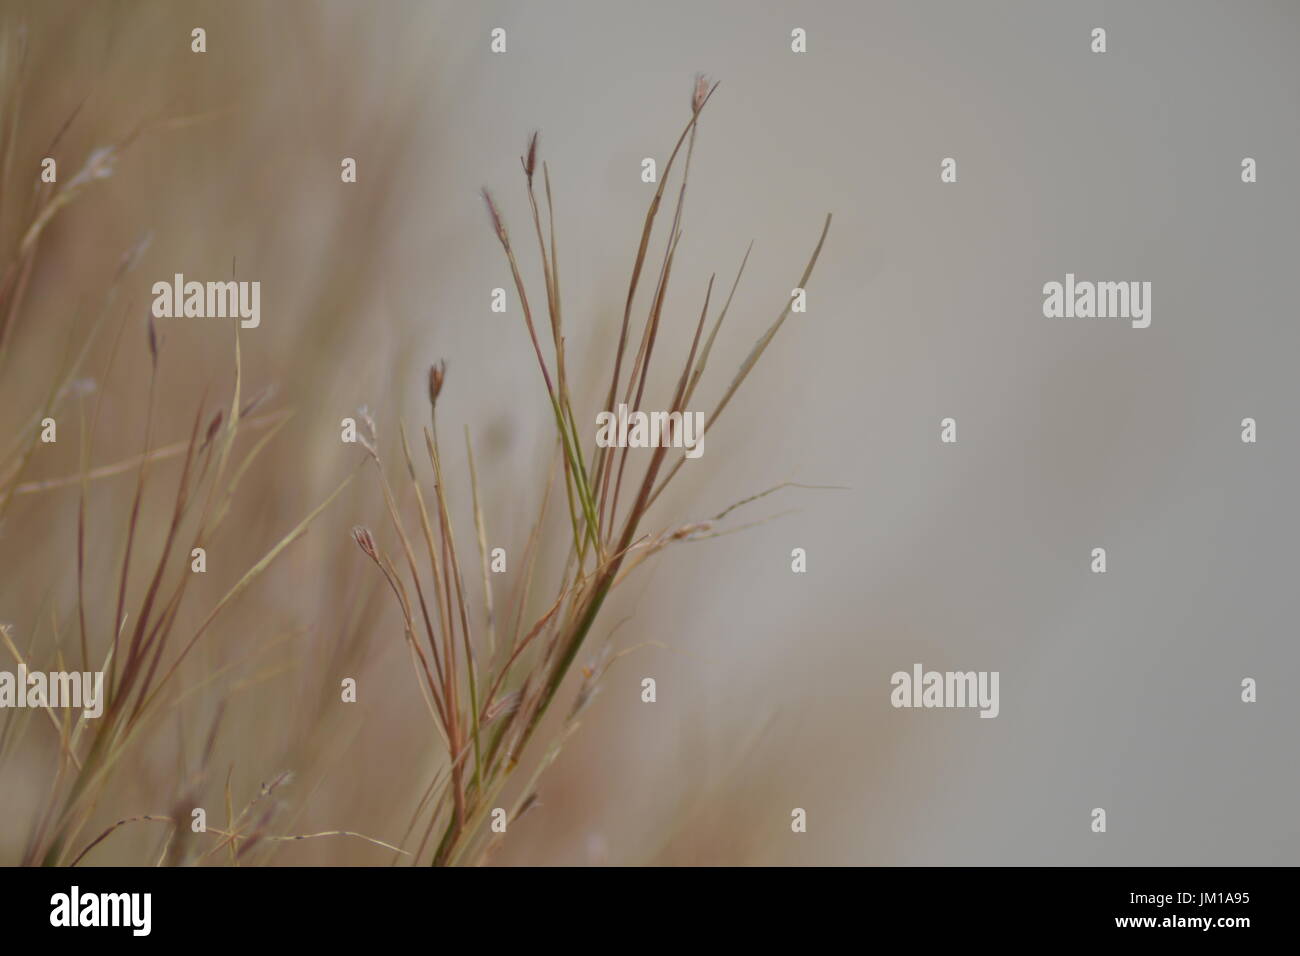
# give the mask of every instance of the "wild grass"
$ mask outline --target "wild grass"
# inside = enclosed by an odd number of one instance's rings
[[[190,434],[181,451],[181,475],[166,509],[166,539],[152,554],[142,554],[137,537],[143,509],[150,507],[151,469],[160,456],[174,454],[174,447],[152,448],[159,347],[152,323],[147,337],[154,371],[150,383],[150,415],[144,429],[143,451],[132,461],[95,470],[101,476],[132,464],[136,478],[118,576],[112,634],[95,634],[87,622],[88,586],[85,573],[87,486],[92,479],[83,451],[76,550],[77,618],[75,625],[80,660],[67,660],[60,651],[51,668],[104,673],[104,710],[98,718],[87,718],[81,711],[44,709],[58,737],[58,769],[49,783],[46,809],[29,836],[22,863],[56,865],[78,862],[121,822],[78,850],[77,844],[107,784],[121,769],[125,752],[152,726],[167,720],[189,689],[175,687],[178,671],[221,614],[297,539],[351,481],[351,476],[249,567],[188,633],[176,625],[194,576],[188,567],[192,549],[208,547],[228,515],[241,482],[253,463],[288,419],[285,415],[263,417],[264,435],[236,455],[235,444],[265,396],[243,397],[239,345],[236,337],[234,385],[228,405],[213,411],[197,408]],[[191,834],[188,808],[199,803],[194,794],[181,802],[176,818],[144,814],[133,819],[171,822],[165,861],[175,864],[191,860],[183,839]],[[216,828],[208,831],[245,853],[261,839],[278,840],[260,827],[239,835]],[[9,624],[0,627],[4,645],[15,663],[39,670],[15,644]],[[0,761],[16,737],[12,715],[0,735]],[[127,585],[139,574],[144,584],[143,598],[129,606]],[[209,731],[209,744],[198,773],[205,776],[212,742],[219,730],[220,710]],[[15,488],[34,492],[65,483],[47,482]],[[82,445],[87,446],[100,410],[96,407]],[[194,847],[195,859],[204,848]]]
[[[537,803],[537,780],[574,729],[610,661],[586,669],[548,746],[541,748],[537,738],[612,591],[647,559],[676,543],[715,536],[732,510],[786,485],[754,494],[711,518],[663,523],[646,531],[647,515],[684,464],[684,451],[669,463],[670,449],[599,448],[585,426],[595,415],[575,413],[573,395],[580,391],[567,366],[560,260],[550,173],[533,134],[520,161],[543,284],[540,294],[524,282],[519,250],[490,191],[483,190],[489,219],[509,267],[555,429],[557,466],[537,483],[546,490],[524,552],[522,578],[511,603],[497,601],[488,567],[487,527],[468,430],[466,440],[483,607],[472,607],[466,582],[475,564],[456,539],[449,508],[437,403],[448,380],[445,364],[433,365],[428,378],[429,423],[420,430],[422,456],[414,454],[405,427],[400,430],[402,456],[400,478],[384,466],[374,419],[363,415],[361,440],[377,475],[393,536],[392,554],[365,526],[353,529],[356,543],[378,569],[400,610],[405,640],[429,713],[446,749],[446,762],[415,810],[405,843],[412,862],[439,865],[483,862],[500,844],[503,834],[489,825],[517,768],[529,767],[528,780],[514,789],[505,832]],[[643,407],[664,324],[700,119],[717,88],[700,77],[693,86],[689,119],[670,152],[640,228],[617,340],[599,408],[611,411],[618,399],[635,409]],[[662,408],[684,413],[694,401],[748,258],[748,252],[706,335],[715,279],[710,277],[687,352],[676,360],[675,385]],[[539,555],[557,477],[567,518],[564,569],[549,587],[537,580]],[[788,300],[739,366],[705,420],[705,431],[711,430],[792,312]],[[676,170],[676,197],[657,260],[650,251]],[[832,218],[828,215],[796,287],[805,289],[821,252]],[[649,307],[634,320],[639,292],[649,282]],[[404,492],[414,497],[414,517],[405,518],[398,497]],[[426,493],[418,471],[427,468],[433,491]],[[544,611],[529,616],[545,586]]]
[[[181,624],[196,575],[189,569],[192,549],[210,547],[228,517],[248,471],[290,418],[288,411],[259,413],[269,393],[245,394],[238,328],[233,341],[233,383],[228,398],[214,407],[204,398],[194,410],[187,438],[159,446],[155,427],[164,354],[162,338],[150,318],[136,347],[149,353],[148,405],[138,453],[92,467],[91,450],[104,408],[105,392],[82,374],[102,353],[104,327],[115,321],[117,329],[97,372],[100,382],[108,377],[130,328],[140,329],[139,310],[122,301],[121,286],[136,265],[147,239],[124,252],[98,310],[50,380],[49,388],[0,450],[0,529],[16,502],[31,504],[50,491],[77,489],[75,546],[67,566],[76,584],[75,620],[51,625],[55,653],[39,652],[35,634],[24,639],[10,622],[0,623],[0,659],[35,670],[74,670],[104,673],[103,713],[88,719],[80,708],[42,708],[51,730],[32,726],[29,710],[6,710],[0,717],[0,772],[29,734],[52,734],[56,752],[40,813],[26,835],[21,864],[76,865],[122,825],[163,822],[169,828],[160,857],[146,862],[177,864],[203,861],[227,852],[232,863],[251,858],[257,846],[324,835],[361,836],[345,830],[288,837],[272,834],[265,800],[289,779],[283,773],[264,786],[241,814],[235,814],[229,776],[225,784],[229,825],[194,834],[189,809],[199,804],[199,786],[206,782],[224,708],[219,708],[208,730],[203,754],[193,780],[178,781],[175,812],[128,815],[89,840],[86,830],[107,790],[129,771],[128,753],[150,734],[180,718],[181,702],[220,673],[183,685],[181,670],[224,612],[298,539],[352,480],[350,476],[261,555],[192,626]],[[0,195],[0,223],[6,240],[0,270],[0,375],[21,358],[11,351],[14,331],[25,317],[26,293],[48,228],[97,182],[108,179],[143,127],[115,143],[91,150],[78,172],[57,183],[40,183],[27,197],[7,187]],[[121,475],[135,476],[116,569],[104,579],[94,579],[88,560],[91,483]],[[6,92],[0,100],[0,182],[30,181],[13,173],[27,67],[26,34],[16,30],[0,42],[0,75]],[[41,443],[42,421],[55,417],[62,436],[75,435],[81,464],[75,475],[25,480]],[[169,494],[156,472],[163,462],[179,463],[180,474]],[[52,154],[81,111],[70,114],[43,155]],[[6,532],[4,548],[23,547]],[[174,120],[150,125],[166,129],[186,122]],[[160,542],[145,527],[164,529]],[[5,392],[5,402],[18,402],[17,392]],[[69,630],[73,638],[69,646],[59,639]]]

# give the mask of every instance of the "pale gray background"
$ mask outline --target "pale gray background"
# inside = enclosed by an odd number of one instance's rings
[[[748,387],[748,404],[710,436],[697,512],[786,478],[852,485],[852,492],[785,492],[803,511],[664,563],[638,606],[672,622],[643,632],[681,648],[626,666],[625,682],[663,670],[654,722],[628,696],[626,726],[585,750],[598,794],[574,792],[573,833],[620,827],[629,813],[670,816],[674,775],[717,776],[744,823],[715,810],[696,837],[736,833],[754,860],[835,863],[1296,863],[1300,856],[1295,682],[1297,397],[1295,299],[1300,11],[1294,4],[809,3],[529,4],[493,6],[480,23],[509,29],[510,54],[473,60],[463,88],[465,114],[446,195],[473,228],[477,182],[510,182],[523,131],[540,125],[565,214],[571,294],[612,320],[633,238],[605,242],[612,223],[632,223],[647,196],[636,177],[638,157],[662,154],[681,121],[688,74],[702,68],[723,81],[702,128],[678,294],[713,268],[728,277],[750,236],[758,240],[740,317],[753,335],[797,276],[824,209],[837,216],[805,319],[790,324]],[[1002,716],[982,721],[972,711],[894,711],[888,704],[888,676],[917,660],[937,669],[1000,669]],[[1151,280],[1154,312],[1147,331],[1108,321],[1052,322],[1041,317],[1041,285],[1072,270],[1081,278]],[[488,237],[463,249],[463,280],[432,294],[449,312],[472,313],[500,269]],[[759,756],[747,762],[733,752],[770,713],[777,717]],[[810,833],[792,842],[785,822],[791,805],[809,809]],[[938,443],[938,420],[952,414],[960,423],[956,448]],[[501,415],[508,414],[513,366],[484,369],[502,381]],[[789,549],[808,548],[808,576],[789,573]],[[940,185],[939,160],[958,158],[959,183]],[[1259,445],[1240,443],[1240,419],[1259,419]],[[1090,574],[1089,551],[1108,548],[1109,574]],[[807,55],[788,52],[791,27],[809,31]],[[1260,702],[1239,702],[1241,677],[1259,680]],[[1089,52],[1091,27],[1108,29],[1109,53]],[[1240,183],[1241,157],[1257,158],[1259,183]],[[1109,833],[1090,833],[1089,810],[1107,808]]]

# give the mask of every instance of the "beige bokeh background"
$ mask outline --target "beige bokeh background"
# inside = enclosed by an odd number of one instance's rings
[[[826,211],[836,216],[805,315],[789,322],[659,514],[664,524],[700,518],[783,480],[849,486],[847,491],[786,490],[750,507],[761,527],[671,551],[632,580],[603,620],[623,656],[497,863],[1094,864],[1293,863],[1298,859],[1294,549],[1296,448],[1295,303],[1300,12],[1290,3],[546,3],[9,3],[0,15],[7,40],[26,24],[33,69],[8,196],[19,195],[66,116],[86,100],[58,151],[61,171],[145,121],[186,115],[196,123],[147,132],[47,236],[20,329],[0,374],[0,423],[9,435],[39,398],[53,363],[84,332],[122,253],[147,232],[153,239],[124,291],[134,306],[107,390],[95,460],[113,460],[140,446],[147,379],[144,324],[150,283],[174,274],[261,280],[263,325],[241,338],[249,387],[273,384],[295,417],[257,468],[189,613],[196,616],[352,468],[336,426],[361,403],[373,410],[390,452],[398,418],[421,420],[426,365],[448,359],[441,422],[474,431],[492,538],[521,551],[550,449],[549,424],[519,313],[491,314],[487,293],[510,280],[476,191],[490,185],[519,232],[527,210],[517,163],[528,131],[538,128],[556,192],[568,326],[592,413],[650,188],[639,181],[641,157],[664,157],[684,122],[696,70],[723,81],[702,122],[664,352],[684,352],[709,274],[728,284],[751,238],[757,242],[716,358],[711,402],[795,283]],[[343,828],[397,841],[439,758],[392,610],[347,529],[384,523],[378,487],[366,474],[206,640],[189,678],[230,666],[235,677],[206,687],[146,746],[102,810],[102,821],[168,809],[221,699],[230,696],[215,763],[230,770],[238,803],[284,768],[300,775],[283,795],[285,833]],[[42,648],[75,608],[75,490],[21,498],[0,531],[0,617]],[[180,439],[203,392],[229,389],[232,342],[227,323],[165,323],[162,437]],[[891,709],[888,676],[912,666],[1001,671],[1001,715]],[[1043,319],[1040,287],[1064,276],[1153,282],[1153,325]],[[0,777],[0,862],[16,861],[54,759],[36,735]],[[124,478],[94,489],[89,564],[108,594],[132,484]],[[279,862],[386,864],[389,853],[342,838],[286,847]],[[91,862],[148,862],[159,832],[120,832]],[[74,474],[77,443],[61,441],[32,475]],[[363,692],[355,708],[333,704],[339,678],[356,673]],[[358,159],[360,183],[339,183],[340,157]],[[488,30],[507,29],[509,53],[488,53]],[[1239,442],[1242,417],[1258,418],[1260,443]],[[1107,808],[1109,833],[1089,833],[1090,809]],[[957,446],[937,441],[944,416],[958,420]],[[1109,573],[1088,573],[1095,546],[1109,549]],[[1240,183],[1241,157],[1257,158],[1260,182]],[[189,52],[189,29],[207,28],[208,53]],[[1088,52],[1092,27],[1108,29],[1108,53]],[[958,183],[940,185],[939,161],[957,158]],[[809,833],[790,833],[790,808],[808,810]],[[639,702],[641,677],[658,679],[658,703]],[[808,550],[808,574],[790,574],[791,548]],[[1245,676],[1259,680],[1258,704],[1238,701]],[[789,31],[807,29],[809,53],[790,53]],[[467,484],[454,497],[467,522]]]

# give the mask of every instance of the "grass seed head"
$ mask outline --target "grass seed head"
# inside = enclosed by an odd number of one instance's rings
[[[428,380],[429,398],[432,409],[436,409],[436,404],[444,384],[446,364],[444,360],[430,366]]]
[[[695,79],[695,83],[692,95],[692,112],[698,113],[702,108],[707,97],[710,87],[709,79],[705,73],[697,73]]]
[[[378,554],[376,545],[371,532],[368,528],[359,525],[353,527],[352,532],[354,538],[361,549],[365,554],[373,560],[378,560]]]
[[[481,190],[481,194],[486,204],[495,231],[498,237],[503,243],[507,243],[507,236],[504,224],[495,203],[489,190],[485,188]]]
[[[522,161],[524,170],[529,186],[531,187],[536,166],[537,152],[539,133],[535,130],[529,138],[526,154]]]

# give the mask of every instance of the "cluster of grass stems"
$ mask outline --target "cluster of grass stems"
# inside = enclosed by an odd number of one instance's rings
[[[479,613],[467,600],[466,575],[474,572],[460,556],[449,515],[437,421],[437,403],[444,384],[445,365],[434,365],[429,372],[430,423],[423,428],[424,449],[434,478],[431,499],[422,490],[405,427],[401,435],[404,470],[418,510],[418,527],[411,531],[398,506],[398,494],[378,452],[374,421],[363,415],[362,440],[377,471],[397,545],[396,560],[381,548],[371,530],[354,528],[356,543],[381,571],[401,609],[405,637],[424,697],[447,752],[445,768],[434,778],[414,814],[406,836],[423,829],[411,860],[442,865],[484,861],[499,846],[503,833],[486,825],[515,769],[520,766],[612,590],[642,562],[673,543],[716,535],[715,525],[733,509],[777,489],[759,492],[708,520],[676,525],[652,534],[642,530],[643,519],[685,462],[684,451],[670,464],[667,444],[647,451],[641,469],[627,448],[591,446],[585,455],[582,423],[594,418],[575,414],[566,357],[559,258],[549,169],[538,161],[538,137],[532,134],[521,162],[545,294],[530,298],[509,230],[490,192],[483,190],[490,221],[507,260],[555,425],[558,466],[552,470],[526,549],[513,614],[498,615],[494,602],[484,517],[468,430],[466,440],[484,605]],[[701,115],[716,88],[700,76],[691,93],[690,118],[672,150],[643,221],[602,407],[612,410],[616,400],[641,409],[660,332],[682,226],[690,167]],[[543,614],[523,626],[534,584],[538,552],[556,470],[562,478],[570,538],[562,572]],[[685,413],[694,398],[748,258],[748,251],[706,337],[713,294],[712,276],[666,409]],[[543,754],[533,754],[531,775],[507,813],[507,828],[537,803],[536,781],[571,733],[604,668],[583,668],[583,681],[555,739]],[[651,261],[651,240],[675,166],[681,167],[671,221],[634,351],[634,305]],[[759,338],[704,421],[710,430],[792,311],[789,301]],[[797,286],[806,287],[830,227],[829,215]],[[533,309],[544,300],[547,331]]]

